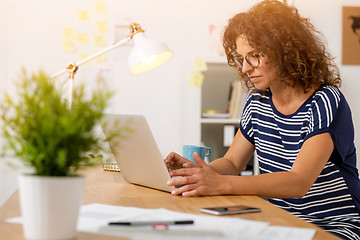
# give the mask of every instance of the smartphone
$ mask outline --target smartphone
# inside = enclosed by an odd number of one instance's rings
[[[200,211],[205,213],[217,215],[227,215],[245,213],[259,212],[262,210],[259,208],[250,207],[248,206],[238,205],[236,206],[229,206],[221,207],[205,208],[201,208]]]

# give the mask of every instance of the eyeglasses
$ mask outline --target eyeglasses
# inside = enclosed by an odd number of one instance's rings
[[[244,57],[246,61],[252,68],[256,68],[259,66],[260,62],[260,57],[264,57],[264,55],[259,53],[248,53],[245,57],[236,53],[232,55],[233,56],[235,63],[241,71],[243,69],[243,65],[244,59]]]

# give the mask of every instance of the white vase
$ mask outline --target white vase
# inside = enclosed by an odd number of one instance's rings
[[[20,203],[23,221],[23,226],[24,236],[28,239],[44,239],[48,240],[57,239],[70,239],[75,237],[77,222],[80,206],[82,202],[84,185],[84,177],[79,176],[69,177],[49,177],[29,175],[19,175],[19,185]]]

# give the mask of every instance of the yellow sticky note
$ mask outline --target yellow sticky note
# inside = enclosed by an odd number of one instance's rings
[[[74,41],[64,41],[63,44],[63,50],[64,52],[68,52],[70,53],[75,52],[75,45]]]
[[[108,22],[106,21],[97,21],[96,24],[96,30],[99,32],[107,32],[108,30]]]
[[[94,42],[95,46],[105,46],[106,44],[106,40],[105,35],[101,34],[95,34],[94,37]]]
[[[194,72],[193,74],[192,72],[189,82],[189,84],[196,87],[201,88],[203,83],[204,77],[204,75],[200,73]]]
[[[194,59],[193,61],[193,65],[194,71],[201,72],[203,71],[207,71],[208,67],[207,69],[207,64],[205,60],[203,59]]]
[[[95,2],[95,12],[98,13],[106,13],[107,11],[107,6],[105,1],[99,1]]]
[[[107,54],[103,54],[98,56],[94,59],[94,61],[99,62],[107,62]],[[99,52],[97,51],[93,52],[95,53]]]
[[[75,37],[75,31],[73,27],[64,27],[62,31],[62,35],[64,40],[73,40]]]
[[[90,12],[87,10],[78,10],[78,20],[81,22],[86,22],[90,20]]]
[[[77,36],[77,43],[80,45],[87,45],[89,41],[88,40],[88,34],[86,33],[78,33]]]
[[[79,58],[78,56],[79,60],[80,61],[90,56],[90,54],[79,54]],[[87,66],[91,65],[91,61],[88,62],[83,64],[83,66],[86,65]]]

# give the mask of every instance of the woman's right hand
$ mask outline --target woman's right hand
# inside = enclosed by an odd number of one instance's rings
[[[174,152],[171,152],[166,158],[164,161],[166,165],[169,170],[174,170],[182,168],[197,167],[197,164],[189,160]]]

